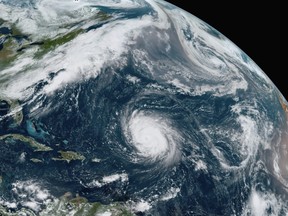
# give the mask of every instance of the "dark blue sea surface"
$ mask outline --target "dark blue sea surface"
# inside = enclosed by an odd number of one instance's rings
[[[5,27],[0,27],[0,34],[5,34],[3,35],[11,34],[11,30],[9,28]]]
[[[16,195],[12,189],[14,182],[34,181],[40,184],[54,197],[59,198],[68,192],[87,198],[89,202],[99,202],[103,204],[122,202],[129,206],[142,201],[149,203],[150,209],[145,212],[136,212],[140,215],[242,215],[243,209],[249,206],[252,193],[279,195],[284,201],[288,199],[282,184],[272,173],[274,162],[270,159],[277,156],[276,148],[287,124],[285,110],[279,100],[279,92],[254,71],[250,71],[246,65],[252,60],[244,53],[239,56],[242,62],[229,58],[227,53],[220,53],[209,46],[210,40],[200,37],[190,24],[177,31],[175,23],[171,22],[171,29],[165,30],[152,25],[145,28],[125,54],[125,66],[119,68],[110,62],[93,78],[84,76],[50,94],[46,94],[45,89],[64,73],[71,73],[62,67],[49,72],[26,90],[34,93],[23,100],[10,101],[0,98],[0,198],[8,202],[17,202],[17,208],[25,207],[21,202],[22,197]],[[153,8],[147,5],[147,7],[131,8],[93,6],[112,18],[85,25],[86,31],[105,31],[105,26],[112,21],[142,19],[143,16],[150,15],[157,20],[157,14]],[[221,68],[209,77],[206,67],[207,59],[225,61],[225,66],[231,65],[231,73],[235,73],[228,82],[244,85],[234,92],[221,90],[226,80],[225,69]],[[0,27],[0,51],[7,37],[21,44],[25,39],[32,46],[42,45],[44,42],[32,42],[30,36],[23,35],[11,36],[11,30],[5,27]],[[196,63],[188,57],[182,39],[191,44],[198,39],[200,56]],[[160,154],[156,156],[144,147],[144,154],[138,148],[141,141],[148,145],[154,141],[149,136],[155,132],[163,133],[157,146],[150,147]],[[221,40],[224,36],[210,26],[199,24],[210,37]],[[34,1],[11,1],[1,1],[19,7],[34,7]],[[149,138],[142,136],[143,128],[135,128],[141,140],[133,138],[132,130],[139,125],[148,126]],[[19,103],[23,117],[17,124],[15,116],[10,109]],[[69,160],[60,157],[63,152],[77,153],[83,157]],[[35,142],[51,148],[51,151],[36,151]],[[18,49],[20,55],[25,52],[26,46]],[[174,10],[178,9],[168,4],[164,8]],[[131,123],[137,116],[143,117],[136,119],[137,126]],[[137,50],[141,53],[140,57],[135,57]],[[82,21],[70,25],[77,27]],[[180,85],[176,86],[174,80],[179,81]],[[266,213],[272,214],[272,207]],[[284,215],[284,209],[279,213]],[[204,63],[202,68],[201,57]]]
[[[247,199],[250,189],[244,187],[250,180],[238,178],[237,173],[226,171],[220,168],[219,160],[211,152],[208,143],[213,142],[217,149],[222,152],[230,166],[239,166],[242,160],[241,155],[234,150],[228,140],[220,140],[215,133],[213,140],[208,140],[205,134],[201,133],[201,127],[216,127],[220,125],[228,125],[238,131],[240,126],[235,120],[231,107],[237,102],[230,97],[216,97],[208,93],[201,96],[188,96],[164,90],[160,92],[152,89],[147,92],[149,84],[156,82],[143,77],[131,66],[121,71],[115,76],[113,70],[107,70],[96,78],[83,83],[75,84],[55,94],[44,99],[46,105],[53,108],[44,115],[40,112],[30,113],[29,111],[35,104],[25,105],[26,115],[25,123],[20,131],[54,149],[49,152],[34,152],[20,141],[16,141],[12,144],[0,145],[1,157],[1,173],[10,173],[7,182],[19,179],[38,179],[48,184],[50,193],[55,196],[59,196],[69,191],[85,197],[90,201],[95,201],[106,203],[117,201],[126,201],[130,199],[137,199],[160,195],[172,187],[181,187],[181,195],[171,200],[161,203],[155,208],[155,212],[162,211],[167,215],[180,214],[190,209],[196,214],[204,214],[210,212],[217,214],[230,214],[232,208],[240,212],[242,207],[239,203],[243,203]],[[131,113],[135,110],[159,114],[173,122],[173,126],[182,134],[183,139],[181,143],[182,159],[171,167],[164,167],[156,161],[151,163],[134,163],[129,159],[135,150],[128,145],[123,133],[120,115],[126,108]],[[117,181],[102,187],[90,186],[92,181],[116,173],[126,173],[129,177],[129,182]],[[58,151],[74,151],[86,156],[85,161],[55,161],[51,158],[59,157]],[[193,154],[206,156],[203,160],[209,165],[206,170],[195,170],[195,164],[189,159]],[[21,152],[25,152],[27,158],[41,158],[43,163],[34,163],[29,160],[21,163],[14,159],[20,157]],[[125,73],[131,73],[140,78],[140,82],[133,84],[125,79]],[[91,162],[93,158],[100,159],[100,163]],[[196,149],[192,147],[194,143],[202,147]],[[12,171],[6,169],[17,167]],[[222,176],[218,180],[215,176]]]

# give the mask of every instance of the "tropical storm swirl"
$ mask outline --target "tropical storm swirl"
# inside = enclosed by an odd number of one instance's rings
[[[244,53],[228,39],[212,27],[190,14],[162,0],[60,0],[0,0],[0,215],[164,215],[262,215],[288,215],[288,171],[287,167],[288,153],[288,106],[286,100],[261,69]]]
[[[122,126],[126,141],[132,148],[135,154],[132,151],[130,155],[136,155],[133,159],[136,163],[138,160],[142,163],[144,162],[159,163],[163,163],[163,165],[172,165],[179,161],[180,157],[180,151],[182,143],[181,137],[179,133],[175,127],[169,119],[169,115],[164,113],[159,107],[161,103],[155,105],[156,97],[153,104],[148,104],[149,102],[151,103],[151,97],[147,94],[145,99],[137,103],[142,103],[142,107],[137,110],[128,110],[126,111],[122,121]],[[165,112],[169,112],[169,108],[168,108]],[[156,111],[153,111],[153,108],[156,109]]]

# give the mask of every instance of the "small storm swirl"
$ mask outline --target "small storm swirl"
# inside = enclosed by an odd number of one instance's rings
[[[136,161],[140,161],[151,162],[161,161],[165,165],[170,165],[176,163],[180,158],[180,153],[179,149],[180,141],[180,137],[176,129],[172,127],[171,123],[159,114],[152,114],[148,112],[140,111],[135,111],[128,117],[127,122],[123,122],[124,132],[128,143],[134,148],[137,156]]]

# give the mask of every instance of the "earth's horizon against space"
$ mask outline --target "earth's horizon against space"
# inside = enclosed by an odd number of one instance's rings
[[[214,28],[187,12],[163,0],[22,0],[0,0],[0,215],[102,215],[106,216],[121,215],[256,215],[288,215],[288,104],[282,94],[261,69],[240,49]]]

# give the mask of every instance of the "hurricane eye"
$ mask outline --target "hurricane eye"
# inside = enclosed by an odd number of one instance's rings
[[[140,160],[142,159],[146,161],[151,162],[160,161],[167,165],[173,163],[179,159],[179,154],[180,142],[179,135],[176,129],[174,129],[169,121],[158,114],[155,115],[141,111],[134,111],[130,116],[126,118],[123,124],[124,131],[126,136],[126,139],[130,146],[132,146]]]

